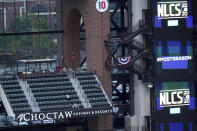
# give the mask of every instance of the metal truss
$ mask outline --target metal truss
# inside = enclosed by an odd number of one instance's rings
[[[109,51],[109,55],[105,63],[107,68],[110,69],[116,68],[121,69],[128,69],[133,68],[134,73],[139,74],[143,74],[139,72],[139,66],[136,66],[135,62],[140,59],[149,56],[147,55],[151,55],[151,53],[147,48],[146,50],[142,43],[134,39],[137,35],[146,33],[151,31],[147,25],[143,24],[142,20],[141,22],[140,20],[138,24],[137,23],[137,27],[133,28],[133,31],[129,30],[127,32],[120,34],[116,36],[110,37],[110,40],[106,40],[105,43],[105,45],[108,51]],[[126,56],[132,56],[132,58],[128,64],[126,65],[121,65],[118,61],[118,57],[123,57]],[[121,48],[125,48],[125,50],[129,50],[132,52],[137,52],[135,53],[129,53],[129,52],[126,54],[122,52],[121,56],[116,54],[121,51],[118,50]],[[135,67],[138,67],[136,70]],[[142,69],[140,72],[143,72]]]
[[[112,98],[113,106],[118,109],[114,113],[113,121],[114,123],[114,128],[119,128],[124,127],[124,116],[129,114],[131,117],[134,113],[134,84],[133,86],[134,80],[134,74],[138,74],[138,78],[144,82],[152,82],[151,71],[152,63],[151,65],[152,54],[145,44],[143,44],[139,41],[134,38],[140,34],[144,35],[147,34],[151,34],[151,29],[146,20],[145,22],[141,20],[133,26],[132,21],[132,0],[110,0],[110,3],[116,5],[111,11],[110,9],[111,32],[109,35],[109,39],[105,41],[105,46],[109,54],[105,62],[106,68],[112,71]],[[132,57],[128,64],[124,65],[120,64],[118,59],[117,58]],[[140,59],[147,65],[145,68],[138,64]],[[125,13],[127,17],[125,20]],[[117,18],[118,14],[119,16],[117,21]]]

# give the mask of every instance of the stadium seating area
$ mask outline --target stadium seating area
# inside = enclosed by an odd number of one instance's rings
[[[20,86],[18,81],[17,80],[16,76],[12,76],[13,75],[9,76],[1,76],[0,79],[1,85],[5,93],[10,104],[12,109],[14,112],[15,113],[26,112],[30,112],[32,111],[29,104],[28,103],[28,102]],[[18,104],[19,103],[21,104]]]
[[[71,109],[72,110],[81,110],[81,109],[85,110],[88,108],[99,108],[97,109],[105,108],[110,109],[111,105],[102,87],[97,78],[94,74],[87,71],[82,70],[75,72],[68,73],[70,72],[64,73],[50,73],[30,74],[26,75],[22,78],[18,80],[17,76],[12,75],[8,76],[9,75],[4,75],[0,76],[0,83],[2,88],[6,95],[1,95],[1,99],[7,102],[7,99],[9,103],[8,107],[6,104],[6,111],[13,117],[12,113],[17,114],[28,112],[44,112],[63,111]],[[13,113],[11,112],[10,107],[13,111]]]
[[[62,110],[73,108],[74,103],[75,104],[79,105],[79,108],[83,108],[83,107],[80,100],[75,91],[74,88],[69,80],[69,79],[65,73],[63,74],[47,74],[37,75],[35,76],[31,75],[26,77],[27,82],[29,85],[41,111]],[[70,99],[66,98],[66,95],[69,95]]]
[[[82,70],[77,73],[76,74],[77,79],[80,81],[80,86],[81,84],[82,88],[87,96],[87,97],[89,100],[93,108],[94,107],[101,107],[110,106],[110,105],[103,92],[101,88],[101,86],[97,80],[96,79],[93,73],[83,70]]]

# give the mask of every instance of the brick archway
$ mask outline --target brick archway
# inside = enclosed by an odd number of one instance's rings
[[[80,63],[80,18],[82,17],[85,24],[86,30],[86,46],[87,64],[87,68],[92,70],[96,70],[98,76],[109,98],[113,97],[112,96],[111,81],[111,74],[105,67],[105,61],[108,55],[104,46],[104,40],[106,40],[110,31],[110,19],[108,11],[104,13],[100,13],[95,9],[96,0],[63,0],[62,3],[59,1],[57,1],[57,9],[62,6],[63,26],[64,32],[63,43],[63,47],[60,45],[57,46],[62,49],[64,46],[65,63],[67,67],[71,67],[74,65],[74,67],[79,67]],[[112,130],[112,115],[103,115],[105,116],[93,117],[88,118],[88,125],[90,130],[100,130],[98,131]],[[75,60],[74,64],[71,59],[72,57],[72,52],[74,52]],[[62,56],[64,54],[58,54]]]
[[[68,17],[65,21],[65,25],[64,32],[65,30],[64,39],[64,53],[63,51],[65,58],[65,63],[67,68],[71,68],[76,69],[74,68],[80,67],[80,25],[81,15],[79,11],[75,9],[73,9],[69,12]]]

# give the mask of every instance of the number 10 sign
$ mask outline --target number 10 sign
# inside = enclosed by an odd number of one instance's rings
[[[107,10],[109,6],[109,4],[107,0],[97,0],[96,4],[96,8],[98,11],[99,12],[103,12],[107,11]]]

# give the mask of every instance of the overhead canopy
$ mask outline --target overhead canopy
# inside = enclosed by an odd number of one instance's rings
[[[17,59],[16,64],[30,64],[43,63],[49,63],[56,62],[56,59],[33,59],[31,60],[18,60]]]

